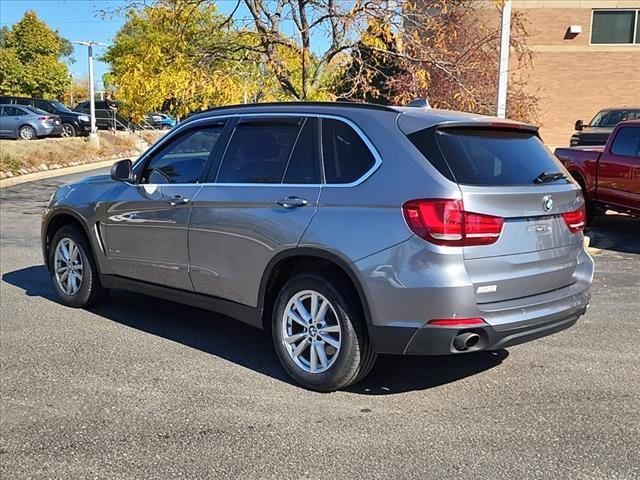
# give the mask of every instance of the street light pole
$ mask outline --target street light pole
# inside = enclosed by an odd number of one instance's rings
[[[95,113],[95,89],[94,80],[93,57],[93,46],[105,46],[107,45],[93,41],[72,41],[71,43],[87,46],[88,48],[88,62],[89,84],[90,106],[90,118],[91,122],[90,137],[96,137],[97,133]]]
[[[95,113],[95,87],[94,82],[93,59],[93,47],[92,43],[88,43],[88,63],[89,83],[90,105],[90,118],[91,120],[90,135],[94,137],[97,133]]]
[[[508,83],[509,61],[510,37],[511,16],[512,4],[512,0],[505,0],[502,11],[501,41],[500,52],[500,60],[498,86],[497,103],[497,116],[501,118],[505,118],[506,114],[507,88]]]

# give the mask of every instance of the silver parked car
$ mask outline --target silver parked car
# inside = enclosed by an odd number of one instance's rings
[[[432,355],[453,355],[500,349],[557,332],[573,325],[588,307],[594,264],[583,245],[584,203],[579,187],[541,141],[535,127],[511,121],[463,113],[416,108],[333,103],[248,105],[215,109],[189,118],[147,151],[133,166],[128,159],[114,164],[111,175],[92,177],[57,190],[43,216],[42,251],[56,291],[64,304],[81,308],[99,301],[109,288],[124,288],[214,310],[271,332],[277,354],[287,372],[303,386],[324,392],[339,389],[362,379],[371,369],[378,353]]]
[[[63,131],[61,126],[60,117],[34,107],[3,104],[0,107],[0,137],[6,137],[15,138],[23,140],[31,140],[41,137],[56,135],[60,135]]]

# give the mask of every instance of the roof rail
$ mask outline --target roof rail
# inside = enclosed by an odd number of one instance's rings
[[[195,115],[203,113],[216,112],[229,109],[244,108],[257,108],[279,106],[317,106],[321,107],[334,106],[351,108],[372,109],[398,113],[396,109],[390,106],[381,105],[361,102],[337,101],[333,102],[329,101],[311,101],[307,102],[303,101],[294,101],[290,102],[271,102],[229,105],[216,107],[192,114]]]

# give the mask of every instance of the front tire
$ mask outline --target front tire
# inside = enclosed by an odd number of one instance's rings
[[[63,138],[75,137],[76,135],[76,131],[73,125],[67,123],[63,123],[62,126],[62,133],[59,135]]]
[[[108,290],[101,286],[98,270],[89,243],[83,231],[75,225],[67,225],[60,228],[53,236],[49,253],[49,268],[52,284],[61,301],[65,305],[76,308],[84,308],[96,304],[108,294]]]
[[[369,341],[361,305],[349,284],[337,277],[327,277],[311,274],[301,274],[290,279],[281,290],[274,309],[272,323],[272,334],[275,348],[280,361],[287,372],[296,382],[309,389],[324,392],[337,390],[348,386],[364,378],[373,366],[376,355]]]

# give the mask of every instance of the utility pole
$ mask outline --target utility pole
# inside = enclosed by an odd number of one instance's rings
[[[505,0],[502,11],[500,59],[498,85],[497,104],[497,116],[501,118],[505,118],[506,114],[507,88],[508,84],[509,62],[510,38],[511,15],[512,7],[512,0]]]
[[[90,106],[90,114],[91,124],[90,137],[97,137],[97,133],[95,113],[95,87],[94,80],[93,57],[93,46],[105,46],[107,45],[93,41],[72,41],[72,43],[89,47],[88,48],[88,62],[89,84]]]

